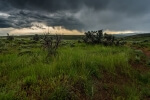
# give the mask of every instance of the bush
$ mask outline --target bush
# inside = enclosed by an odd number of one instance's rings
[[[51,36],[47,34],[44,36],[43,42],[44,40],[43,45],[44,49],[46,49],[48,53],[47,58],[48,56],[52,56],[56,55],[57,51],[58,48],[61,42],[61,36],[57,35],[53,36]]]
[[[150,67],[150,58],[147,62],[148,67]]]
[[[75,43],[70,43],[70,47],[75,47]]]
[[[115,37],[112,35],[104,33],[106,34],[103,34],[103,31],[101,30],[97,31],[91,31],[85,32],[85,37],[83,38],[84,42],[90,44],[88,43],[93,44],[102,44],[106,46],[111,45],[115,44],[114,43]]]
[[[142,42],[149,42],[149,40],[145,40]]]
[[[150,73],[146,73],[144,74],[137,74],[137,78],[141,83],[148,84],[150,83]]]
[[[9,35],[7,32],[7,40],[11,41],[14,40],[14,37]]]
[[[1,40],[0,43],[0,47],[3,47],[5,45]]]
[[[30,76],[26,77],[23,81],[24,85],[28,87],[29,87],[37,82],[37,80],[35,76]]]
[[[75,96],[74,98],[73,93],[70,92],[69,88],[67,88],[63,86],[59,86],[59,87],[55,89],[53,93],[51,95],[49,99],[50,100],[74,100]]]
[[[83,39],[85,43],[93,43],[94,44],[101,43],[103,35],[103,34],[102,30],[98,30],[100,31],[91,31],[85,32],[85,37]]]
[[[142,89],[142,94],[147,97],[150,97],[150,89],[147,87]]]
[[[36,34],[33,36],[33,40],[38,41],[39,41],[40,38],[38,34]]]
[[[139,63],[141,60],[140,56],[136,55],[135,57],[135,61]]]

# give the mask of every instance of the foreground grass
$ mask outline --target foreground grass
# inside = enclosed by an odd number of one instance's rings
[[[1,53],[0,56],[0,100],[26,100],[30,99],[41,100],[55,100],[86,99],[104,99],[102,98],[121,100],[137,100],[143,97],[141,93],[145,93],[148,95],[149,90],[143,89],[144,92],[139,91],[135,86],[143,86],[138,84],[142,82],[141,84],[147,85],[149,82],[148,78],[150,74],[142,76],[131,68],[129,61],[131,57],[132,50],[126,47],[106,47],[98,45],[93,46],[82,44],[77,44],[75,47],[65,46],[59,48],[58,53],[56,57],[52,57],[46,58],[47,54],[43,49],[34,47],[29,50],[33,52],[23,54],[22,52],[27,50],[14,47],[13,46],[9,48],[8,53]],[[135,75],[140,75],[136,79]],[[147,83],[143,83],[144,80]]]

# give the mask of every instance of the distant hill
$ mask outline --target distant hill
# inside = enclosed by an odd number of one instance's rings
[[[140,33],[123,33],[121,34],[114,34],[115,37],[126,37],[135,35],[142,34]]]
[[[62,39],[67,40],[80,40],[85,36],[83,35],[62,35]],[[19,36],[13,36],[16,38],[31,38],[35,35],[21,35]],[[0,38],[6,38],[6,36],[0,36]],[[41,38],[45,35],[39,35],[40,38],[41,36]],[[54,36],[53,34],[52,36]]]
[[[113,34],[115,37],[120,38],[130,38],[143,37],[150,37],[150,33],[128,33],[124,34]],[[62,35],[62,38],[66,40],[79,40],[83,38],[85,36],[83,35]],[[32,38],[33,35],[21,35],[19,36],[13,36],[16,38]],[[0,36],[0,38],[5,37],[7,36]],[[43,35],[38,35],[41,37],[43,37]]]
[[[146,40],[150,40],[150,33],[145,33],[141,34],[138,34],[130,36],[126,36],[125,38],[126,40],[137,41]]]
[[[135,38],[135,36],[139,37],[144,36],[150,36],[150,33],[127,33],[123,34],[114,34],[114,36],[119,37],[130,37],[134,36]]]
[[[132,35],[132,37],[150,37],[150,33],[142,33],[144,34],[140,34]]]

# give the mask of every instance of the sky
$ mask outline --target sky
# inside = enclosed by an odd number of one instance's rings
[[[150,5],[150,0],[0,0],[0,35],[5,35],[8,33],[12,35],[37,34],[44,34],[48,32],[48,31],[53,34],[73,34],[75,35],[82,34],[86,31],[93,30],[98,30],[102,29],[106,32],[111,34],[124,33],[143,33],[150,32],[150,8],[149,3]]]

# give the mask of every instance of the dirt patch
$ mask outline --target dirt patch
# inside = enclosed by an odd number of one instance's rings
[[[141,49],[148,58],[150,58],[150,50],[146,48],[143,48]]]
[[[145,73],[150,71],[150,67],[149,69],[145,64],[133,62],[130,62],[130,64],[132,67],[133,68],[139,72],[141,73]]]
[[[150,68],[148,67],[147,66],[147,59],[150,59],[150,50],[147,49],[149,48],[140,48],[134,47],[135,50],[141,50],[145,56],[142,58],[140,62],[132,61],[129,62],[132,67],[136,70],[141,73],[145,73],[150,71]]]
[[[131,82],[132,84],[133,82],[129,77],[125,76],[122,74],[116,73],[118,74],[107,73],[109,72],[103,72],[103,78],[100,80],[95,80],[95,87],[96,89],[95,94],[93,98],[93,100],[113,100],[113,97],[115,100],[115,96],[116,98],[119,94],[120,95],[124,97],[124,94],[120,92],[124,90],[123,89],[124,85],[129,86],[130,86]]]

